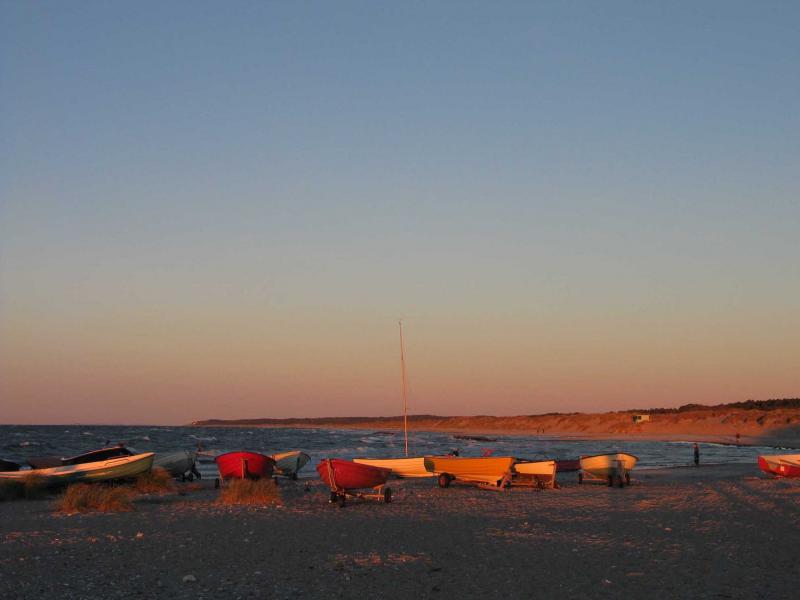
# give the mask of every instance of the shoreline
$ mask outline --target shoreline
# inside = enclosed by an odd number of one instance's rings
[[[535,437],[551,441],[584,441],[588,440],[607,441],[636,441],[706,443],[734,446],[763,447],[794,449],[800,448],[800,439],[793,439],[764,436],[740,436],[738,443],[735,435],[687,433],[642,433],[616,432],[578,433],[571,431],[542,433],[534,429],[517,429],[511,430],[488,428],[461,428],[447,429],[421,426],[423,427],[409,427],[410,434],[415,431],[429,433],[479,435],[493,435]],[[391,432],[396,435],[403,433],[402,427],[382,426],[371,426],[379,424],[353,424],[327,423],[323,424],[286,425],[268,424],[183,425],[183,427],[199,428],[269,429],[308,429],[378,431]]]

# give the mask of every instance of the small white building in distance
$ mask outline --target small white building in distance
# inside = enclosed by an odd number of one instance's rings
[[[632,417],[634,423],[650,422],[650,415],[648,414],[634,414]]]

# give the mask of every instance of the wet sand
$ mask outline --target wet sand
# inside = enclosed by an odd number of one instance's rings
[[[328,492],[318,481],[282,482],[282,505],[266,507],[224,507],[213,504],[217,491],[207,488],[181,496],[139,499],[133,513],[55,516],[51,500],[0,503],[0,596],[4,598],[318,598],[411,597],[614,598],[622,596],[660,598],[796,598],[796,550],[800,545],[800,481],[766,479],[753,464],[635,471],[633,485],[622,490],[595,484],[577,486],[575,473],[561,474],[559,490],[494,492],[458,485],[442,490],[431,480],[392,482],[395,501],[388,505],[365,501],[349,503],[343,510],[327,503]]]

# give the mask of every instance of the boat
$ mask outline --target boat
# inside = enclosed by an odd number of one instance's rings
[[[100,482],[130,479],[149,471],[153,464],[154,453],[150,452],[129,456],[117,457],[94,462],[60,466],[40,469],[31,469],[0,472],[0,481],[24,481],[30,478],[40,479],[46,486],[64,485],[79,482]]]
[[[27,460],[32,469],[38,469],[51,468],[59,466],[92,463],[123,456],[133,456],[135,453],[122,445],[122,444],[94,450],[71,457],[64,458],[50,456],[44,457],[34,457]]]
[[[279,474],[290,478],[296,480],[298,476],[298,472],[311,460],[309,455],[300,451],[289,451],[270,455],[275,462],[275,471]]]
[[[403,457],[399,458],[384,458],[380,459],[364,458],[356,458],[352,460],[357,463],[381,468],[390,469],[394,476],[400,478],[412,478],[431,477],[435,474],[425,469],[425,457]]]
[[[496,442],[498,439],[479,435],[455,434],[457,435],[453,435],[453,439],[473,441],[488,442]]]
[[[514,457],[425,457],[425,466],[427,470],[438,476],[440,487],[448,487],[452,480],[480,483],[498,487],[510,482],[512,467],[515,461]]]
[[[578,477],[579,484],[586,480],[602,480],[612,486],[615,482],[620,486],[630,483],[630,472],[636,465],[638,457],[625,453],[609,453],[604,454],[585,456],[580,456],[580,471]]]
[[[520,461],[515,463],[513,467],[515,473],[519,475],[518,479],[539,487],[556,487],[556,476],[557,468],[556,461],[552,460],[546,460],[544,461]]]
[[[268,478],[272,476],[275,464],[275,460],[268,456],[259,453],[247,451],[235,451],[222,454],[215,457],[215,461],[222,479],[255,479]]]
[[[800,477],[800,454],[792,454],[790,455],[760,455],[758,458],[758,464],[761,470],[767,473],[782,477]]]
[[[317,466],[317,470],[322,481],[330,487],[331,493],[330,501],[343,506],[347,495],[363,498],[372,498],[379,499],[387,503],[391,502],[391,488],[384,487],[391,473],[390,469],[363,464],[341,459],[329,458],[321,461]],[[376,490],[376,494],[357,493],[357,490],[372,488]]]
[[[200,476],[195,466],[196,459],[194,453],[186,450],[180,450],[175,452],[163,453],[157,453],[154,460],[153,466],[165,469],[168,473],[174,477],[193,480],[195,476]]]

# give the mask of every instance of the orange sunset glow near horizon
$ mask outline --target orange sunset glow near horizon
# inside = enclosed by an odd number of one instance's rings
[[[713,9],[703,18],[638,4],[617,12],[585,6],[514,3],[502,11],[442,5],[305,10],[286,3],[186,11],[178,5],[143,11],[125,7],[10,4],[0,26],[0,423],[182,424],[204,419],[402,415],[398,320],[403,318],[411,414],[502,415],[606,411],[800,396],[800,299],[798,141],[798,37],[790,19],[767,18],[760,7]]]

